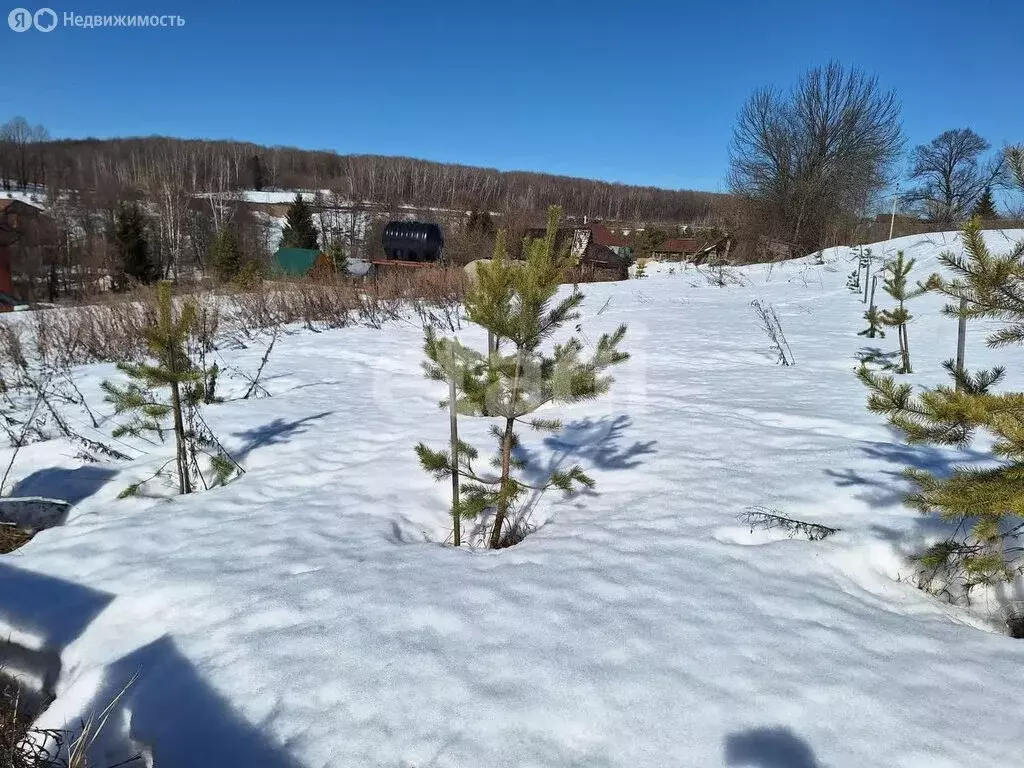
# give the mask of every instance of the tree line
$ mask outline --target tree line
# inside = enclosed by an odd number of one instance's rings
[[[650,221],[669,222],[689,221],[708,215],[723,195],[697,191],[663,189],[521,171],[506,171],[401,157],[350,155],[233,141],[188,140],[163,137],[107,139],[52,140],[43,126],[32,127],[22,118],[15,118],[0,128],[0,179],[6,188],[33,186],[95,191],[106,187],[145,188],[156,177],[179,185],[188,192],[220,192],[235,189],[328,189],[352,201],[439,207],[497,212],[512,211],[537,213],[542,217],[550,204],[561,204],[568,215],[638,222]]]

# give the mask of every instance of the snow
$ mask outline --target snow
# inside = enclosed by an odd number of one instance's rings
[[[43,208],[45,204],[46,198],[45,188],[39,187],[33,187],[25,190],[20,189],[4,190],[0,189],[0,200],[4,200],[8,199],[17,200],[34,206],[38,208]]]
[[[263,380],[274,397],[212,405],[207,418],[247,472],[227,487],[187,497],[115,499],[124,486],[148,475],[169,453],[157,451],[128,464],[83,466],[60,441],[23,447],[8,480],[17,495],[59,496],[70,487],[76,503],[66,525],[42,532],[22,550],[0,558],[0,636],[33,648],[16,671],[41,679],[59,663],[58,696],[39,725],[61,725],[104,706],[134,677],[104,738],[98,765],[141,749],[161,768],[192,766],[731,766],[953,768],[1023,765],[1024,645],[998,633],[999,594],[965,609],[946,605],[910,585],[907,556],[942,533],[937,524],[902,506],[904,465],[938,468],[986,459],[983,453],[907,447],[865,406],[866,392],[853,375],[858,350],[870,345],[892,352],[896,340],[858,337],[864,305],[844,286],[856,256],[844,247],[810,260],[738,269],[739,284],[714,288],[696,270],[650,264],[646,279],[585,286],[583,331],[590,342],[623,321],[630,326],[624,346],[632,355],[606,399],[551,411],[567,424],[559,436],[523,435],[524,450],[539,468],[580,463],[598,482],[594,493],[568,498],[544,493],[533,516],[540,529],[515,548],[497,552],[447,547],[446,487],[420,470],[411,447],[419,440],[443,446],[448,417],[436,407],[444,388],[421,377],[422,333],[415,321],[288,335],[279,340]],[[919,385],[944,381],[941,364],[955,349],[955,321],[939,315],[940,297],[915,299],[909,337]],[[749,531],[738,517],[754,504],[842,530],[822,542]],[[954,232],[874,244],[874,256],[898,247],[919,260],[913,279],[926,278],[941,251],[959,246]],[[777,367],[749,302],[770,301],[779,313],[798,365]],[[990,366],[1017,353],[984,348],[981,330],[970,326],[968,364]],[[76,380],[91,399],[113,366],[82,367]],[[462,419],[462,437],[488,450],[487,419]],[[263,347],[221,351],[228,364],[255,369]],[[1024,232],[986,233],[995,248]],[[459,338],[481,346],[480,329],[465,328]],[[1024,385],[1012,367],[1006,386]]]

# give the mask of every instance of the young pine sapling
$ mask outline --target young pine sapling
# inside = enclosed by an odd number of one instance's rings
[[[562,210],[551,207],[545,238],[523,241],[524,260],[512,262],[505,251],[504,238],[499,236],[492,261],[481,265],[464,301],[468,318],[490,332],[496,340],[496,348],[485,354],[466,348],[457,341],[437,338],[431,330],[427,330],[427,372],[433,378],[455,378],[459,414],[499,419],[491,431],[498,445],[490,473],[473,466],[479,452],[472,446],[458,440],[456,453],[432,450],[422,443],[415,447],[422,466],[439,480],[457,475],[466,481],[453,510],[457,518],[474,517],[491,510],[494,515],[487,546],[497,549],[504,544],[503,531],[525,493],[554,487],[567,493],[579,487],[592,487],[593,482],[579,466],[555,470],[529,482],[521,476],[527,462],[515,453],[519,443],[518,428],[525,425],[537,430],[556,431],[562,427],[559,421],[535,416],[545,405],[590,400],[606,392],[612,380],[605,371],[629,357],[618,349],[627,329],[623,326],[600,338],[591,356],[584,358],[584,343],[574,336],[546,351],[543,347],[561,327],[576,320],[583,295],[575,289],[561,300],[556,297],[563,275],[572,262],[568,246],[556,248],[557,225]]]
[[[896,259],[885,264],[885,277],[882,288],[898,303],[894,309],[881,311],[882,323],[897,330],[901,361],[901,365],[897,372],[907,374],[912,372],[907,326],[912,317],[906,307],[906,302],[934,289],[937,284],[934,275],[924,284],[918,283],[916,290],[908,290],[908,277],[915,263],[914,259],[906,260],[903,251],[898,251]]]
[[[130,382],[122,387],[105,380],[102,385],[117,414],[131,414],[132,419],[114,430],[114,437],[129,435],[141,437],[146,433],[154,433],[162,442],[167,432],[174,434],[176,476],[179,493],[186,494],[196,490],[199,482],[206,488],[222,484],[242,470],[214,436],[200,413],[200,407],[207,399],[207,390],[212,381],[210,373],[188,355],[187,346],[197,320],[197,309],[193,301],[185,300],[175,318],[170,282],[163,281],[158,286],[157,322],[143,331],[149,361],[119,363],[118,368],[129,377]],[[209,458],[210,468],[205,475],[200,466],[200,456]],[[135,483],[121,495],[132,495],[138,491],[142,483]],[[169,461],[153,476],[161,475]],[[166,390],[166,396],[161,396],[158,390]],[[172,426],[165,426],[169,416]]]
[[[871,279],[871,298],[868,310],[864,314],[864,319],[869,323],[868,328],[857,334],[871,338],[884,338],[885,334],[881,327],[883,324],[882,314],[874,303],[874,297],[877,281],[877,274]]]

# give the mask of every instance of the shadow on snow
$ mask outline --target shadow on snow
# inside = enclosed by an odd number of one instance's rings
[[[280,417],[262,426],[241,432],[233,433],[235,437],[241,438],[244,442],[241,448],[233,452],[233,456],[239,463],[255,450],[270,446],[283,444],[297,436],[305,433],[312,422],[318,421],[332,415],[333,411],[327,411],[288,422]]]
[[[90,705],[99,714],[134,677],[119,705],[124,715],[114,714],[96,746],[96,764],[110,764],[133,757],[143,750],[152,753],[152,762],[162,768],[188,768],[242,765],[252,768],[298,768],[299,763],[250,724],[204,681],[201,674],[179,651],[170,637],[166,635],[128,654],[107,667],[104,681]],[[89,623],[117,597],[70,582],[11,567],[0,561],[0,619],[44,639],[45,651],[31,651],[11,642],[0,642],[0,668],[6,664],[40,676],[47,693],[52,696],[60,671],[61,652],[87,629]],[[130,734],[118,733],[114,723],[129,723]],[[152,739],[155,749],[142,742]]]
[[[726,738],[724,748],[726,765],[741,768],[822,768],[810,746],[789,729],[782,727],[752,729],[729,734]]]
[[[16,497],[28,497],[37,496],[63,500],[73,505],[82,501],[99,491],[117,473],[114,469],[93,465],[87,465],[72,469],[55,467],[37,470],[17,483],[12,490],[10,495]]]

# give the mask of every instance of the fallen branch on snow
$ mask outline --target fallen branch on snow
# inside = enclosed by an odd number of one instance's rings
[[[809,541],[817,541],[822,540],[836,533],[840,530],[819,524],[794,519],[780,514],[775,510],[764,507],[756,506],[747,508],[741,516],[741,520],[753,530],[770,530],[780,528],[786,531],[790,538],[799,535],[806,537]]]

